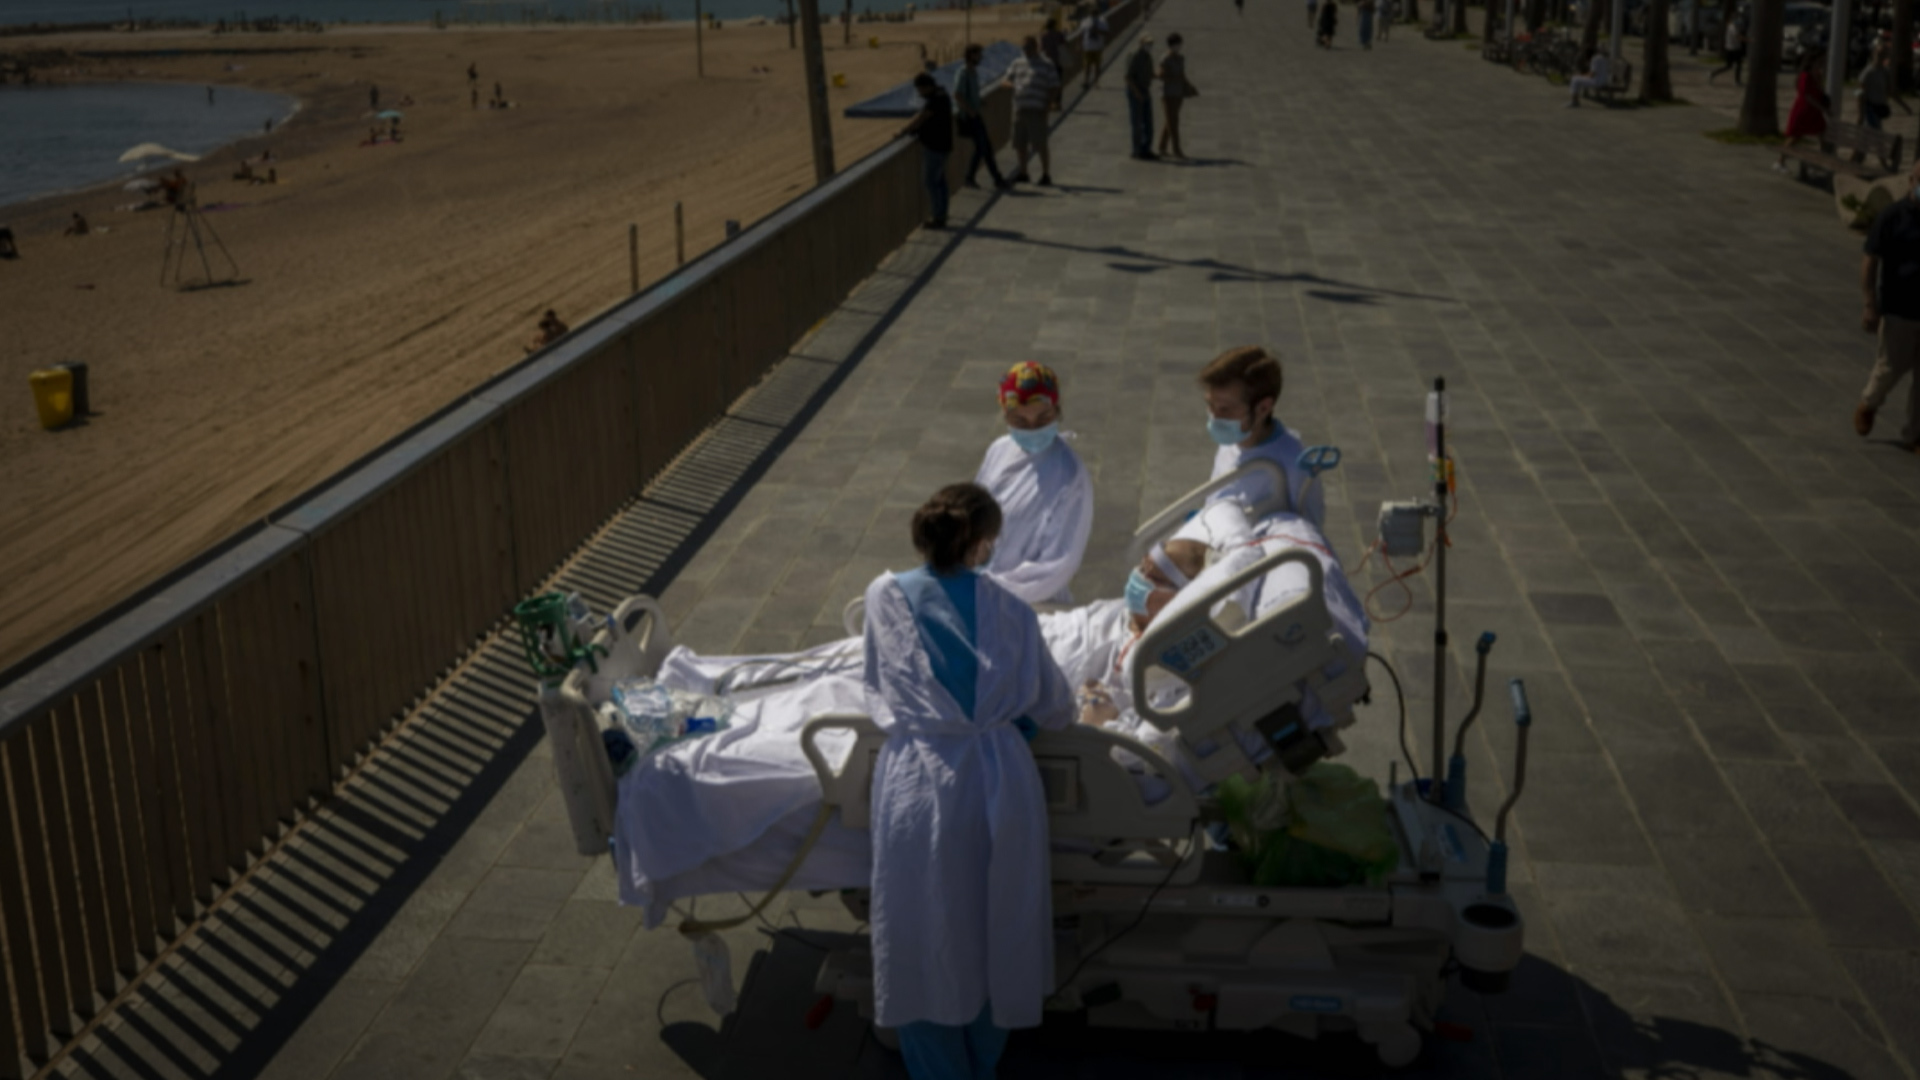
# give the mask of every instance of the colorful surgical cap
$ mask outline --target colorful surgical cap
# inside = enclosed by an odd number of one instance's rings
[[[1013,365],[999,385],[999,401],[1003,407],[1024,405],[1039,397],[1044,397],[1059,405],[1059,381],[1057,376],[1050,368],[1035,362],[1028,361]]]

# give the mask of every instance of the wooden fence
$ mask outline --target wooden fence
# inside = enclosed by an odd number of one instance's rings
[[[583,543],[902,244],[926,213],[918,152],[904,141],[890,145],[414,428],[243,534],[138,595],[0,683],[0,990],[0,1080],[15,1080],[43,1068],[291,828],[451,668]],[[988,96],[987,119],[996,144],[1006,141],[1011,97],[1003,87]],[[957,182],[971,145],[961,141],[949,167]],[[1131,22],[1132,3],[1110,16],[1116,35]]]

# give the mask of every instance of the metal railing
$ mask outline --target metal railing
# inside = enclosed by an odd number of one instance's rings
[[[0,991],[0,1080],[42,1069],[153,964],[511,610],[753,385],[908,237],[925,211],[918,153],[906,141],[889,145],[381,447],[333,478],[0,677]],[[1011,95],[1002,87],[986,97],[988,126],[997,145],[1006,141]],[[1116,45],[1139,9],[1130,2],[1110,15]],[[956,182],[966,167],[965,142],[949,163]]]

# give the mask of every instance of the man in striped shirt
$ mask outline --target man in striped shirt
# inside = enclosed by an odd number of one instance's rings
[[[1055,95],[1062,85],[1059,69],[1041,53],[1038,39],[1030,35],[1022,41],[1023,55],[1010,65],[1006,77],[1014,92],[1013,142],[1018,158],[1018,166],[1011,182],[1029,182],[1028,162],[1036,151],[1042,166],[1041,185],[1051,185],[1048,113]]]

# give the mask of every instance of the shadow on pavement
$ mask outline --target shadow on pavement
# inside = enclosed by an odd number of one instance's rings
[[[997,1074],[1006,1080],[1118,1080],[1177,1077],[1199,1080],[1278,1080],[1282,1078],[1599,1077],[1629,1072],[1650,1077],[1767,1076],[1790,1080],[1843,1080],[1852,1074],[1826,1061],[1705,1024],[1663,1016],[1635,1017],[1603,992],[1557,966],[1529,955],[1521,964],[1508,995],[1488,999],[1454,986],[1440,1018],[1449,1037],[1429,1035],[1422,1057],[1409,1068],[1389,1071],[1355,1035],[1330,1035],[1315,1042],[1275,1033],[1132,1031],[1088,1028],[1078,1015],[1051,1015],[1043,1028],[1015,1033]],[[844,1002],[821,1015],[813,983],[822,949],[852,939],[849,935],[810,934],[805,938],[783,932],[754,957],[735,1012],[716,1028],[690,1021],[666,1026],[661,1039],[705,1080],[738,1080],[777,1075],[790,1080],[897,1080],[907,1075],[898,1054],[878,1045],[868,1025]]]
[[[1380,297],[1452,303],[1461,302],[1447,297],[1371,287],[1355,282],[1340,281],[1309,273],[1277,273],[1227,263],[1211,258],[1181,260],[1160,256],[1119,245],[1095,247],[1038,239],[1016,230],[972,227],[967,234],[972,239],[998,240],[1090,254],[1113,256],[1117,261],[1107,264],[1110,269],[1126,273],[1145,274],[1167,269],[1191,269],[1209,271],[1209,280],[1216,282],[1296,283],[1327,286],[1343,292],[1309,291],[1308,295],[1325,300],[1348,303],[1375,303]]]

